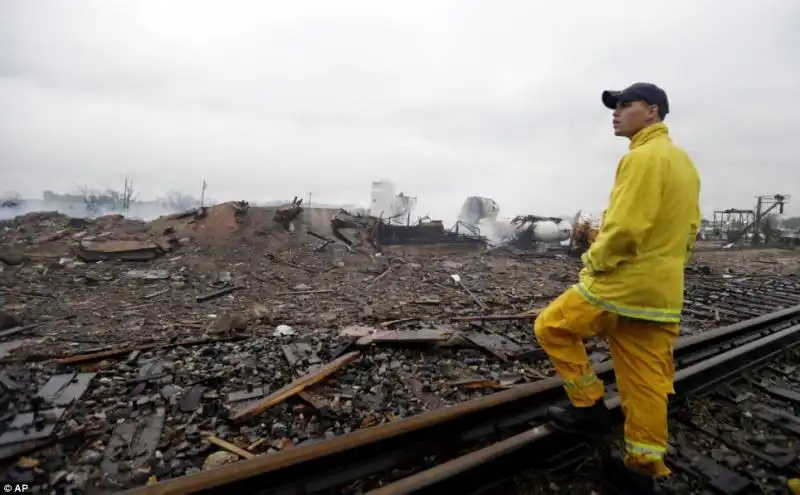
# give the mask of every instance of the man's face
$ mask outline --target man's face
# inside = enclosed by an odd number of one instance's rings
[[[615,135],[630,138],[640,130],[655,122],[658,116],[657,106],[651,105],[644,101],[636,101],[632,102],[619,102],[613,113],[613,125]]]

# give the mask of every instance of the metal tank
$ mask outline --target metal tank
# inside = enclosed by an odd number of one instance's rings
[[[557,223],[551,220],[542,220],[534,223],[532,227],[532,240],[536,242],[550,243],[561,242],[569,240],[572,230],[570,222],[562,221]]]

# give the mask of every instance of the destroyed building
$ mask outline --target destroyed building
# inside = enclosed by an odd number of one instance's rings
[[[85,493],[93,489],[114,492],[201,473],[246,459],[262,457],[446,407],[553,376],[553,370],[537,346],[530,325],[538,311],[575,281],[581,263],[566,257],[518,256],[517,252],[477,249],[427,249],[431,241],[474,242],[429,219],[398,223],[364,213],[302,207],[297,200],[281,210],[235,201],[144,222],[113,215],[80,220],[53,213],[30,214],[0,223],[0,412],[0,455],[3,480],[44,484],[57,493]],[[730,262],[708,254],[688,268],[685,329],[689,334],[754,316],[800,296],[800,285],[793,282],[799,259],[779,253],[747,252]],[[322,249],[334,219],[377,238],[374,243],[418,244],[417,249],[384,250],[379,257],[367,238],[362,250]],[[524,216],[514,223],[526,232],[533,224],[536,239],[550,234],[540,227],[557,219]],[[781,297],[748,304],[724,298],[744,298],[771,285],[781,288]],[[589,350],[593,362],[608,362],[611,353],[600,343],[591,342]],[[282,224],[291,217],[298,228],[288,233]]]

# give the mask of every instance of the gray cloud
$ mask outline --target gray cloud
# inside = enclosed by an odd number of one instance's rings
[[[3,188],[35,196],[42,188],[69,190],[80,184],[108,187],[130,174],[144,194],[155,196],[177,187],[192,192],[205,178],[215,199],[274,199],[309,193],[323,202],[367,202],[370,180],[391,177],[404,192],[420,196],[420,207],[439,217],[453,218],[466,195],[489,195],[500,202],[503,213],[565,214],[580,209],[603,209],[616,165],[627,144],[610,133],[610,115],[599,103],[600,90],[642,80],[660,83],[669,93],[673,111],[668,120],[675,140],[692,154],[703,176],[703,210],[751,206],[754,194],[788,192],[800,177],[796,166],[800,69],[792,50],[799,43],[800,4],[786,0],[734,3],[717,0],[550,2],[457,0],[392,2],[359,1],[253,2],[37,2],[7,0],[0,4],[0,157]]]

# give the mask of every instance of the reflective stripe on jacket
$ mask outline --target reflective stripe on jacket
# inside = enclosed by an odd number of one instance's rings
[[[679,322],[683,304],[684,268],[694,247],[700,220],[699,200],[700,186],[699,174],[688,155],[672,143],[665,124],[658,123],[641,130],[632,138],[629,151],[619,163],[609,205],[598,237],[582,258],[584,264],[577,289],[592,303],[609,311],[633,318],[664,322]]]

